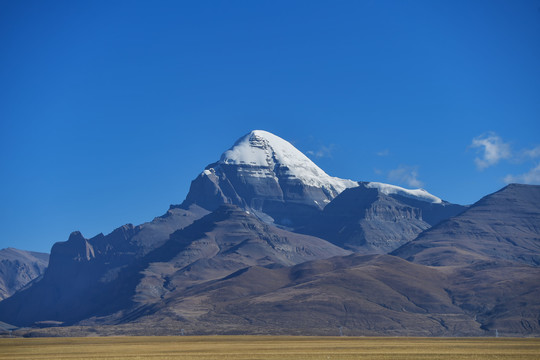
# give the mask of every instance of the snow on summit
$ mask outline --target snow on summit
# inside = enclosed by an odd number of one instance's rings
[[[423,189],[406,189],[398,186],[376,182],[371,182],[366,185],[369,188],[376,188],[382,193],[386,195],[394,194],[417,199],[420,200],[433,203],[440,204],[443,202],[441,199],[429,193]]]
[[[269,132],[261,130],[255,130],[242,137],[228,150],[223,153],[218,164],[237,166],[241,168],[240,172],[246,176],[258,178],[271,178],[279,183],[279,179],[297,179],[306,185],[323,189],[331,195],[330,200],[346,189],[358,186],[359,182],[330,176],[320,168],[305,155],[287,141]],[[383,195],[396,194],[427,202],[439,204],[444,202],[439,198],[422,189],[406,189],[398,186],[376,182],[370,182],[365,185],[371,188],[377,188]],[[204,174],[210,177],[217,169],[205,169]]]
[[[267,168],[274,170],[278,168],[292,178],[297,178],[307,185],[316,187],[333,188],[339,193],[348,188],[358,186],[358,182],[329,176],[306,156],[287,141],[271,133],[261,130],[254,130],[237,141],[232,148],[223,153],[219,163],[231,165],[246,165]]]

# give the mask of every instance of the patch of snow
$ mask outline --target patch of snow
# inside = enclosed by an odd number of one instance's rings
[[[369,188],[377,188],[381,192],[386,195],[395,194],[403,196],[417,199],[423,201],[439,204],[443,202],[441,199],[429,193],[423,189],[406,189],[398,186],[376,182],[370,182],[365,185]]]
[[[307,185],[326,189],[333,192],[337,195],[347,188],[359,186],[357,182],[350,180],[332,177],[327,174],[310,160],[310,159],[288,142],[277,136],[268,132],[256,129],[238,140],[231,149],[227,150],[221,157],[220,164],[247,165],[266,168],[275,173],[275,168],[279,167],[280,172],[285,174],[291,178],[297,178]],[[273,173],[271,174],[265,171],[258,174],[258,176],[269,176],[274,177]]]

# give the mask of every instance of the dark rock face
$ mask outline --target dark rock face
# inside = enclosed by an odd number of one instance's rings
[[[32,281],[42,276],[49,262],[49,254],[25,251],[12,248],[9,248],[0,250],[0,301],[9,297]]]
[[[291,227],[296,227],[318,212],[345,188],[356,186],[357,182],[330,177],[303,154],[286,141],[264,131],[253,131],[237,141],[233,147],[223,154],[220,161],[210,165],[192,182],[190,190],[183,204],[184,207],[195,204],[212,211],[224,204],[233,204],[250,211],[266,222],[279,224]]]
[[[431,227],[431,223],[433,223],[462,211],[464,207],[447,203],[431,203],[394,194],[386,195],[376,188],[368,187],[366,183],[360,183],[358,187],[347,189],[339,195],[301,231],[327,240],[341,247],[365,254],[381,253],[387,253],[414,239],[421,232]],[[428,218],[430,222],[425,221],[424,217]]]
[[[393,254],[414,262],[429,265],[448,265],[469,264],[478,261],[489,261],[495,259],[521,263],[536,266],[540,265],[540,186],[511,184],[496,193],[486,196],[461,214],[445,221],[423,233],[415,240],[396,250]]]

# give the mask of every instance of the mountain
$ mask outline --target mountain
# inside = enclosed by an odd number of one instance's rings
[[[42,276],[49,262],[49,254],[43,253],[26,251],[13,248],[0,249],[0,301],[9,297],[32,281]]]
[[[380,193],[391,197],[406,205],[419,209],[421,212],[422,218],[429,226],[433,226],[444,220],[445,220],[462,212],[468,207],[462,205],[450,203],[435,196],[422,189],[406,189],[393,185],[374,182],[365,183],[367,188],[374,188],[378,189]]]
[[[363,183],[331,177],[318,167],[308,158],[288,142],[266,131],[255,130],[239,139],[231,148],[223,153],[219,161],[209,165],[192,183],[188,194],[181,207],[186,207],[195,204],[211,211],[223,204],[233,204],[251,212],[265,222],[326,239],[345,248],[366,253],[386,253],[411,240],[422,231],[444,219],[463,211],[464,207],[446,202],[422,189],[411,190],[392,185],[374,182]]]
[[[454,268],[432,267],[417,264],[389,255],[352,255],[304,262],[296,266],[272,268],[257,266],[248,267],[220,279],[199,283],[136,312],[124,313],[124,317],[90,318],[70,327],[30,330],[32,336],[55,335],[88,335],[88,331],[97,335],[156,335],[179,334],[179,328],[191,335],[233,334],[313,335],[336,336],[342,330],[345,335],[368,336],[495,336],[496,330],[502,336],[540,335],[538,316],[540,310],[538,282],[540,268],[523,265],[498,265],[466,266]]]
[[[532,185],[510,184],[499,191],[484,197],[458,216],[448,219],[419,235],[416,239],[393,252],[393,254],[413,262],[431,266],[458,265],[468,264],[481,261],[491,261],[500,260],[536,266],[540,265],[540,186]]]
[[[138,282],[133,300],[141,305],[161,301],[176,297],[186,289],[205,282],[225,277],[239,270],[252,266],[290,266],[311,260],[346,255],[350,252],[315,237],[293,233],[264,223],[256,217],[234,205],[223,205],[214,212],[195,222],[190,226],[172,234],[169,241],[146,258],[142,277]]]
[[[265,224],[251,214],[233,205],[224,205],[187,227],[171,234],[168,241],[141,257],[126,262],[127,255],[112,258],[103,253],[98,241],[85,239],[80,233],[73,233],[67,242],[54,244],[51,255],[51,264],[42,281],[0,304],[0,313],[6,322],[18,325],[29,325],[41,321],[53,321],[71,323],[93,316],[105,316],[118,312],[113,318],[115,322],[137,318],[143,309],[173,298],[186,289],[204,282],[221,278],[243,268],[255,265],[262,266],[288,266],[311,260],[351,253],[319,238],[294,233]],[[119,243],[128,244],[125,240],[134,237],[135,228],[126,226],[110,234],[107,244]],[[112,237],[119,240],[123,235],[125,241],[113,241]],[[116,266],[105,266],[112,261]]]
[[[80,232],[73,232],[67,241],[56,243],[51,250],[49,265],[43,276],[0,303],[0,322],[35,328],[14,331],[16,335],[171,335],[183,328],[189,334],[281,334],[336,335],[340,327],[346,335],[449,336],[492,336],[496,330],[502,335],[520,336],[540,334],[540,291],[538,287],[540,276],[540,187],[512,184],[468,207],[451,204],[421,189],[411,190],[392,185],[372,182],[356,182],[330,177],[286,141],[264,131],[253,131],[242,138],[194,180],[185,201],[180,205],[171,206],[166,214],[142,225],[125,225],[108,234],[85,238]],[[52,324],[63,326],[37,329]]]
[[[415,190],[409,190],[387,184],[360,182],[359,186],[347,189],[340,194],[299,231],[323,238],[341,247],[361,253],[368,254],[377,253],[381,254],[389,252],[414,239],[418,234],[434,225],[439,221],[462,212],[466,207],[445,202],[421,189]]]
[[[344,189],[357,186],[357,182],[332,177],[328,175],[308,158],[288,142],[266,131],[255,130],[239,139],[232,148],[223,153],[219,161],[210,165],[192,182],[188,195],[181,206],[185,207],[195,204],[211,211],[223,204],[233,204],[250,211],[268,223],[274,223],[291,227],[297,226],[321,210]]]
[[[243,195],[235,201],[242,209],[271,224],[273,220],[260,209],[274,215],[273,208],[282,214],[283,224],[285,213],[297,218],[307,218],[313,212],[319,212],[323,205],[348,186],[356,186],[354,182],[330,177],[287,142],[267,132],[254,131],[241,139],[229,150],[222,155],[220,163],[209,167],[193,182],[190,192],[182,205],[172,206],[166,214],[148,223],[136,226],[130,224],[122,226],[107,235],[100,234],[88,239],[78,232],[73,232],[67,241],[57,243],[52,247],[50,265],[42,280],[32,286],[27,292],[0,304],[0,316],[6,315],[12,322],[28,324],[40,320],[54,320],[72,322],[90,315],[105,314],[130,306],[139,280],[144,284],[152,282],[147,278],[139,278],[139,272],[146,271],[145,264],[164,262],[161,258],[154,261],[147,260],[168,241],[172,233],[187,226],[225,204],[235,202],[230,199],[214,195],[234,183],[237,187],[233,193],[223,190],[227,194]],[[292,263],[324,256],[316,248],[319,240],[300,235],[293,235],[298,239],[312,239],[313,245],[306,247],[314,253],[301,255],[293,248],[288,249]],[[205,271],[226,274],[229,268],[236,270],[236,265],[225,262],[214,265],[215,259],[210,259]],[[222,187],[195,191],[198,185],[213,177],[213,171],[223,178],[216,184]],[[274,262],[285,265],[290,264],[272,255],[272,249],[267,247],[260,250],[267,258],[266,263]],[[348,253],[325,242],[329,252],[326,256]],[[135,297],[152,299],[151,292],[142,291]],[[118,295],[118,301],[103,294],[107,291]],[[126,283],[116,287],[119,278],[127,279]],[[204,200],[213,196],[215,201],[210,203]],[[253,264],[263,264],[261,259]],[[266,171],[268,176],[261,176]],[[242,266],[252,265],[248,262]]]
[[[55,243],[51,250],[49,265],[41,279],[35,282],[29,287],[0,302],[0,319],[11,319],[5,321],[15,325],[32,323],[42,320],[54,320],[67,321],[84,316],[90,316],[95,309],[90,305],[99,303],[95,300],[101,297],[108,285],[115,281],[123,270],[164,244],[171,233],[190,224],[209,212],[197,206],[192,206],[187,210],[172,206],[165,215],[156,218],[151,222],[136,226],[129,224],[120,227],[107,235],[99,234],[89,240],[77,231],[72,233],[67,241]]]
[[[140,335],[165,335],[180,334],[180,328],[188,335],[241,334],[304,335],[337,336],[341,329],[346,336],[494,336],[497,332],[502,336],[538,336],[540,332],[538,317],[540,310],[538,280],[540,276],[540,268],[519,264],[481,264],[452,267],[433,267],[412,263],[398,257],[387,255],[353,255],[310,261],[290,267],[269,267],[253,266],[239,270],[223,278],[197,284],[155,303],[131,312],[119,312],[117,316],[91,317],[72,326],[22,330],[15,335],[36,336]]]
[[[226,334],[294,334],[335,335],[339,326],[348,335],[453,336],[493,336],[496,332],[509,336],[540,335],[538,316],[540,312],[539,290],[540,268],[534,260],[538,250],[540,216],[539,187],[514,184],[484,198],[454,217],[436,224],[414,240],[394,252],[397,256],[409,249],[428,249],[405,259],[389,255],[350,255],[306,262],[292,267],[274,268],[249,267],[223,278],[198,284],[169,298],[151,311],[120,328],[108,331],[139,331],[153,323],[161,323],[164,334],[179,326],[192,333],[205,334],[217,333]],[[365,191],[372,195],[369,205],[379,201],[390,202],[386,195],[395,200],[410,197],[394,188],[381,195],[380,185],[362,184],[357,188],[344,191],[344,202],[352,204],[368,196],[357,192]],[[442,233],[445,239],[427,237]],[[429,204],[443,204],[434,198]],[[457,223],[462,227],[447,226]]]
[[[454,304],[444,289],[446,275],[427,267],[410,263],[399,258],[388,256],[363,256],[355,255],[313,261],[290,267],[278,269],[268,269],[253,267],[238,272],[226,278],[188,290],[153,314],[139,320],[143,322],[176,318],[180,325],[192,333],[262,334],[337,335],[341,326],[347,335],[407,335],[411,336],[468,335],[483,333],[479,325]]]
[[[539,316],[540,312],[540,289],[538,285],[540,281],[540,267],[532,266],[519,262],[510,262],[498,260],[481,261],[466,265],[452,266],[432,267],[448,274],[448,279],[445,284],[446,290],[453,303],[461,308],[479,323],[484,330],[491,336],[498,331],[503,336],[540,336]]]

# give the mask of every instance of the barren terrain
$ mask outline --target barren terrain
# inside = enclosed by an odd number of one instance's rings
[[[233,359],[237,360],[252,359],[302,359],[306,360],[351,359],[427,359],[433,360],[446,359],[473,359],[477,360],[490,359],[537,359],[540,352],[540,339],[536,338],[410,338],[330,337],[283,337],[261,336],[210,336],[204,337],[194,336],[170,337],[99,337],[77,338],[8,338],[0,339],[0,359],[79,359],[183,359],[187,360],[204,359]]]

